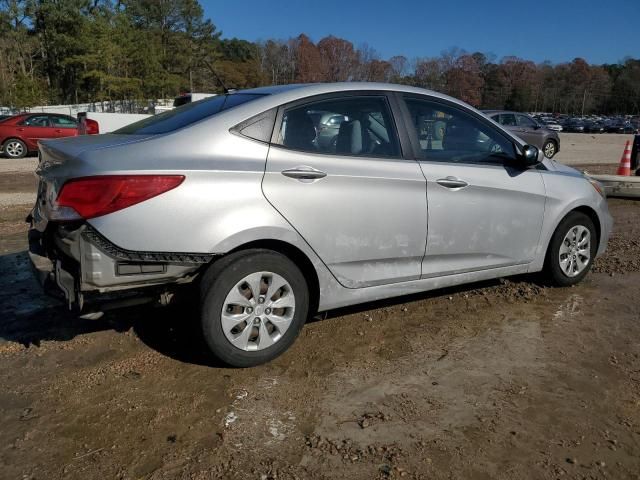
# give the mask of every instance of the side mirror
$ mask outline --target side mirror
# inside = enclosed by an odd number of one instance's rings
[[[525,145],[522,149],[522,159],[524,164],[528,166],[532,166],[539,163],[539,150],[537,147],[530,145]]]

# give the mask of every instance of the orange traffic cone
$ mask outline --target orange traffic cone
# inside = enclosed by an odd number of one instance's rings
[[[616,174],[620,176],[631,176],[631,148],[630,143],[631,142],[627,141],[625,147],[618,169]]]

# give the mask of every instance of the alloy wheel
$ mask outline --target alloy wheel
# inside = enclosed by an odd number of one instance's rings
[[[561,270],[569,277],[574,277],[578,275],[589,265],[591,253],[590,232],[587,228],[581,225],[577,225],[570,228],[563,240],[559,250],[559,262]]]
[[[555,143],[551,142],[547,142],[544,147],[544,153],[547,158],[552,158],[556,151]]]
[[[13,140],[6,143],[4,148],[5,152],[9,157],[16,158],[23,156],[25,152],[24,150],[24,146],[21,142]]]

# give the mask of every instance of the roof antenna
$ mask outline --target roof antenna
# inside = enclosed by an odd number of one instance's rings
[[[211,72],[215,78],[218,83],[222,86],[224,94],[228,94],[233,92],[237,89],[230,88],[227,88],[213,67],[208,61],[204,60],[203,60],[205,64]]]

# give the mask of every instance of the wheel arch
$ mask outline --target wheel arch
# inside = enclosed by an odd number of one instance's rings
[[[600,220],[595,210],[590,207],[586,206],[579,206],[581,207],[574,208],[571,212],[575,211],[583,213],[589,217],[592,221],[596,230],[597,243],[596,247],[596,251],[598,250],[601,242],[601,234],[602,228]],[[571,213],[570,211],[567,215]]]
[[[11,135],[11,136],[6,137],[1,143],[3,147],[7,143],[12,140],[17,140],[21,142],[25,145],[25,147],[29,152],[29,146],[26,140],[15,135]]]
[[[564,214],[555,225],[549,238],[546,243],[545,252],[545,263],[546,263],[552,239],[559,225],[573,212],[579,212],[585,214],[593,223],[596,230],[596,251],[598,251],[600,245],[602,228],[600,220],[595,210],[587,205],[581,205],[571,209]]]
[[[264,249],[274,251],[287,257],[299,267],[306,281],[309,289],[309,313],[312,315],[316,313],[318,309],[320,297],[320,283],[318,274],[312,262],[304,252],[290,243],[281,240],[269,239],[263,239],[249,242],[238,246],[226,253],[228,254],[251,249]]]

